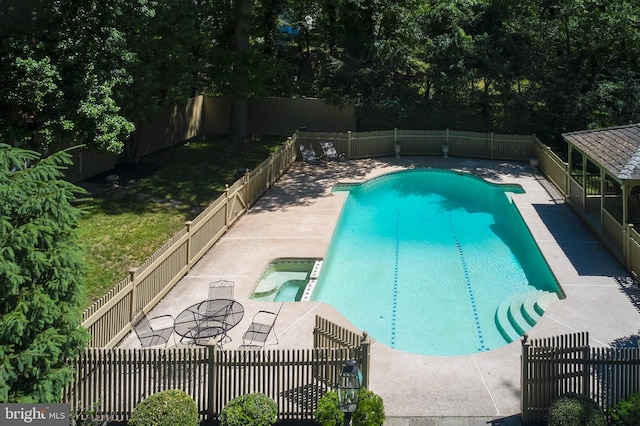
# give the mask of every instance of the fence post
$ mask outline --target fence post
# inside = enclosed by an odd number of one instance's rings
[[[277,175],[276,171],[274,169],[275,159],[274,161],[275,153],[272,152],[269,157],[269,166],[268,181],[267,188],[270,188],[274,183],[277,179],[276,175]]]
[[[352,133],[353,132],[349,131],[347,133],[347,159],[352,159],[351,155],[352,148],[351,150],[352,138]]]
[[[214,401],[215,395],[218,391],[217,384],[216,365],[215,361],[216,351],[217,342],[211,342],[207,344],[208,366],[208,372],[207,395],[207,420],[212,423],[214,416]]]
[[[191,268],[191,264],[192,242],[192,238],[191,231],[192,221],[185,221],[185,226],[187,234],[187,270],[189,271]]]
[[[227,229],[230,225],[230,217],[231,213],[229,204],[229,185],[225,184],[224,192],[225,200],[225,226]]]
[[[521,421],[524,426],[529,423],[529,391],[528,374],[529,370],[528,366],[529,362],[528,360],[529,350],[528,336],[526,333],[522,336],[521,343],[521,388],[520,392],[521,396]]]
[[[136,274],[137,268],[131,267],[128,271],[130,276],[130,280],[132,284],[131,299],[130,317],[130,321],[133,321],[137,308],[137,289]]]
[[[368,338],[368,334],[366,331],[362,333],[360,344],[362,361],[361,362],[361,370],[363,381],[362,385],[365,389],[368,388],[369,377],[370,369],[370,342]]]
[[[490,142],[489,140],[490,146],[490,156],[491,160],[494,160],[494,132],[490,132]]]

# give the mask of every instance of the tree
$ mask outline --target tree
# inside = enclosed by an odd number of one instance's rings
[[[115,96],[124,116],[136,125],[136,130],[127,141],[126,150],[130,162],[137,162],[140,138],[144,124],[162,107],[183,101],[193,95],[197,82],[197,73],[201,64],[197,54],[202,39],[197,26],[197,5],[193,2],[181,0],[165,0],[161,2],[154,2],[146,0],[133,0],[123,3],[123,12],[118,19],[118,27],[128,29],[124,34],[126,38],[126,50],[132,54],[127,68],[132,84],[119,86]]]
[[[81,328],[81,307],[84,301],[82,279],[85,269],[82,252],[75,239],[77,222],[82,211],[73,205],[81,189],[61,179],[61,168],[71,163],[68,151],[62,151],[41,160],[36,152],[12,147],[0,143],[0,281],[2,288],[0,294],[0,402],[59,402],[63,387],[73,379],[72,372],[65,361],[76,356],[88,343],[88,332]]]
[[[249,56],[252,0],[234,0],[235,24],[233,46],[234,57],[233,70],[234,77],[232,88],[232,93],[230,119],[230,128],[229,143],[232,148],[241,148],[248,143],[248,110],[249,88]]]
[[[43,2],[33,1],[21,5],[18,16],[22,25],[13,25],[3,28],[3,42],[0,46],[0,73],[3,82],[0,86],[0,140],[13,145],[44,151],[55,148],[60,141],[67,138],[103,151],[118,153],[122,151],[123,142],[133,129],[133,124],[123,117],[113,95],[115,88],[131,83],[126,68],[131,56],[125,49],[123,33],[117,26],[122,0],[111,2],[97,2],[89,0]],[[3,16],[3,20],[10,20],[10,16]]]

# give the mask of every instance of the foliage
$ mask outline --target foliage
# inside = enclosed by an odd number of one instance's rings
[[[80,328],[83,297],[83,279],[86,268],[81,251],[76,241],[76,227],[82,211],[72,205],[82,190],[63,180],[61,169],[71,161],[68,151],[62,151],[41,160],[36,152],[15,148],[0,143],[0,282],[2,286],[0,304],[0,402],[58,402],[64,386],[72,380],[72,371],[65,361],[81,353],[88,341],[88,332]]]
[[[640,122],[640,26],[640,0],[577,0],[556,2],[493,0],[422,1],[366,0],[272,0],[250,1],[115,0],[108,2],[71,0],[64,2],[22,2],[27,5],[0,11],[2,25],[0,107],[0,138],[5,142],[44,151],[66,137],[105,151],[120,153],[125,147],[130,160],[138,160],[138,138],[146,120],[160,107],[200,93],[228,96],[231,104],[229,144],[244,148],[249,144],[248,99],[255,96],[323,97],[338,105],[352,104],[357,107],[358,131],[379,130],[393,127],[531,133],[550,140],[567,131]]]
[[[31,17],[22,20],[23,24],[15,27],[3,37],[4,42],[0,46],[0,73],[4,81],[0,88],[0,107],[4,111],[0,116],[0,139],[12,145],[26,147],[43,152],[61,146],[61,141],[66,138],[109,152],[121,152],[123,140],[133,131],[133,125],[120,114],[121,107],[115,102],[114,91],[130,83],[127,68],[130,58],[125,48],[123,28],[118,29],[119,6],[129,1],[121,0],[107,3],[84,0],[65,2],[25,2],[20,9],[21,16]]]
[[[382,426],[385,420],[384,407],[382,398],[371,391],[362,388],[356,412],[352,416],[352,424],[355,426]],[[322,396],[314,413],[314,420],[324,426],[339,426],[343,424],[344,420],[344,413],[339,410],[338,405],[337,391],[329,391]]]
[[[128,423],[129,426],[197,426],[199,422],[198,410],[195,401],[185,392],[181,390],[173,389],[163,391],[149,396],[134,408]]]
[[[264,394],[260,393],[253,393],[239,396],[229,401],[221,411],[220,416],[220,426],[269,426],[275,424],[277,418],[278,408],[276,402]]]
[[[565,394],[554,401],[549,410],[547,418],[547,425],[552,426],[606,426],[607,423],[604,415],[597,403],[585,395],[575,394]]]
[[[322,396],[318,402],[317,408],[314,412],[314,420],[322,426],[338,426],[344,424],[344,414],[338,408],[338,397],[336,391],[329,391]]]
[[[108,426],[111,421],[108,417],[99,417],[97,414],[100,408],[100,401],[93,403],[91,408],[84,409],[79,417],[70,419],[70,426]]]
[[[614,425],[625,426],[640,425],[640,393],[634,393],[626,399],[618,401],[618,403],[611,409],[611,418]]]

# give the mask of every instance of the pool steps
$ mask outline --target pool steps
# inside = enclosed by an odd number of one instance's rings
[[[509,343],[517,340],[527,331],[539,321],[550,303],[558,299],[557,294],[544,291],[534,291],[523,295],[519,295],[512,299],[508,299],[502,302],[496,311],[495,318],[496,325],[503,336]]]
[[[322,267],[323,261],[318,259],[314,264],[314,265],[309,275],[309,281],[305,288],[305,289],[301,298],[301,301],[309,301],[312,295],[320,273]]]

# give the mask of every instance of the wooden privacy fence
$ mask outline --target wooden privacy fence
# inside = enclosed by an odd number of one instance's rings
[[[527,341],[526,334],[522,341],[521,416],[523,425],[545,420],[549,408],[556,398],[567,393],[575,393],[585,395],[593,399],[606,412],[619,401],[627,398],[632,394],[640,391],[640,348],[611,348],[605,347],[591,348],[588,343],[589,337],[587,332],[579,333]]]
[[[182,389],[196,401],[201,420],[217,419],[221,411],[230,400],[244,394],[260,392],[275,400],[278,406],[278,419],[312,419],[318,401],[324,393],[335,388],[344,361],[354,358],[362,368],[365,388],[368,380],[369,362],[369,340],[317,316],[314,332],[314,342],[330,346],[301,349],[220,350],[216,346],[160,349],[91,348],[71,363],[75,371],[74,381],[65,390],[62,402],[70,404],[71,412],[81,420],[90,409],[97,419],[126,421],[137,404],[150,395],[168,389]]]

